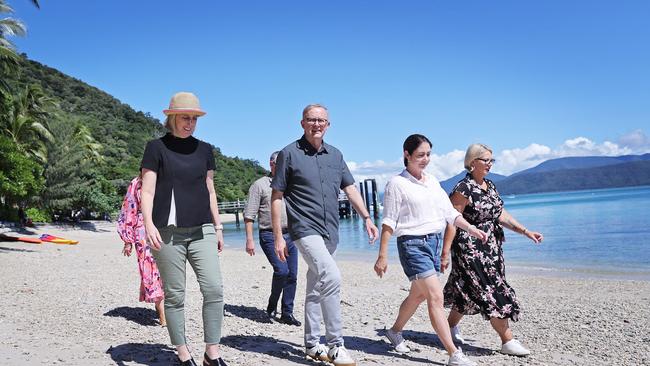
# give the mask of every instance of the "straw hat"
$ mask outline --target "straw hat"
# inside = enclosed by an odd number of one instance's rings
[[[201,116],[207,113],[201,109],[198,98],[192,93],[188,92],[177,92],[172,98],[169,105],[168,109],[163,110],[164,115],[185,114],[189,114]]]

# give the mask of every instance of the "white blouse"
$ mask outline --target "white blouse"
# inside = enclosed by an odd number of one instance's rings
[[[398,175],[392,178],[386,185],[384,196],[384,206],[382,223],[392,228],[395,236],[410,235],[421,235],[444,232],[447,223],[453,224],[455,220],[460,214],[452,205],[449,198],[435,178],[431,175],[423,173],[424,182],[419,181],[405,169]]]

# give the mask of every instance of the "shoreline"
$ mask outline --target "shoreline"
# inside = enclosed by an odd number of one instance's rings
[[[560,278],[570,278],[590,280],[614,280],[650,282],[650,268],[646,269],[623,270],[615,267],[572,267],[548,266],[544,264],[515,261],[506,261],[506,274],[520,274],[534,276]],[[63,223],[36,223],[35,227],[24,228],[17,236],[38,237],[37,232],[51,230],[59,230],[67,232],[84,231],[97,232],[116,231],[116,221],[111,222],[100,220],[88,220],[77,224]],[[371,272],[376,259],[376,251],[380,247],[376,242],[371,250],[346,250],[337,253],[336,261],[354,262],[363,266],[367,265]],[[245,233],[243,227],[243,219],[240,218],[241,226],[238,233],[241,237],[241,244],[226,240],[225,249],[236,251],[239,250],[244,251]],[[13,223],[1,222],[0,227],[0,233],[17,233]],[[220,214],[221,222],[226,225],[233,225],[236,221],[234,214]],[[398,256],[390,254],[389,261],[392,266],[401,270]],[[444,275],[448,275],[448,270]]]

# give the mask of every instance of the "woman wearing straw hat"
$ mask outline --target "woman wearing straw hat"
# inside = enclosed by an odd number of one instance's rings
[[[142,209],[147,241],[151,247],[163,280],[165,295],[165,310],[171,343],[176,347],[181,365],[188,366],[196,365],[190,353],[185,336],[184,303],[185,294],[186,262],[190,263],[196,275],[203,298],[203,319],[205,347],[203,366],[221,366],[226,365],[220,355],[219,346],[223,316],[223,292],[219,258],[218,253],[223,249],[223,237],[213,182],[215,166],[212,146],[193,137],[198,117],[206,114],[200,107],[198,98],[193,93],[181,92],[173,95],[168,109],[164,110],[166,117],[165,127],[170,131],[165,136],[147,143],[141,165],[142,175]]]

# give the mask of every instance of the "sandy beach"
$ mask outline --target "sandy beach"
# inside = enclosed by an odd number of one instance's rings
[[[79,240],[79,245],[36,244],[0,242],[2,293],[0,300],[0,361],[1,365],[175,365],[175,356],[165,328],[158,325],[153,305],[138,302],[139,281],[135,256],[128,258],[121,255],[122,244],[111,223],[84,223],[81,228],[54,226],[40,226],[20,235],[47,233]],[[463,350],[481,365],[650,365],[650,282],[614,279],[567,277],[517,271],[509,274],[509,280],[516,290],[523,308],[522,321],[513,324],[513,332],[533,353],[525,359],[498,354],[500,343],[496,334],[480,316],[466,317],[462,324],[463,335],[470,341]],[[408,282],[397,263],[390,264],[387,276],[378,280],[372,269],[371,261],[339,260],[343,277],[342,306],[347,346],[357,359],[358,365],[444,365],[448,357],[430,325],[425,306],[421,306],[403,333],[413,352],[404,356],[394,353],[381,335],[385,327],[391,324],[408,289]],[[226,307],[222,343],[223,356],[229,365],[316,365],[304,358],[301,328],[268,322],[264,311],[270,287],[272,270],[262,253],[250,258],[244,251],[242,243],[226,242],[227,248],[221,255]],[[193,272],[189,268],[186,299],[186,332],[196,361],[202,361],[201,296]],[[296,299],[296,317],[302,320],[303,312],[305,266],[301,259],[298,292]],[[0,232],[12,233],[10,229],[0,229]]]

